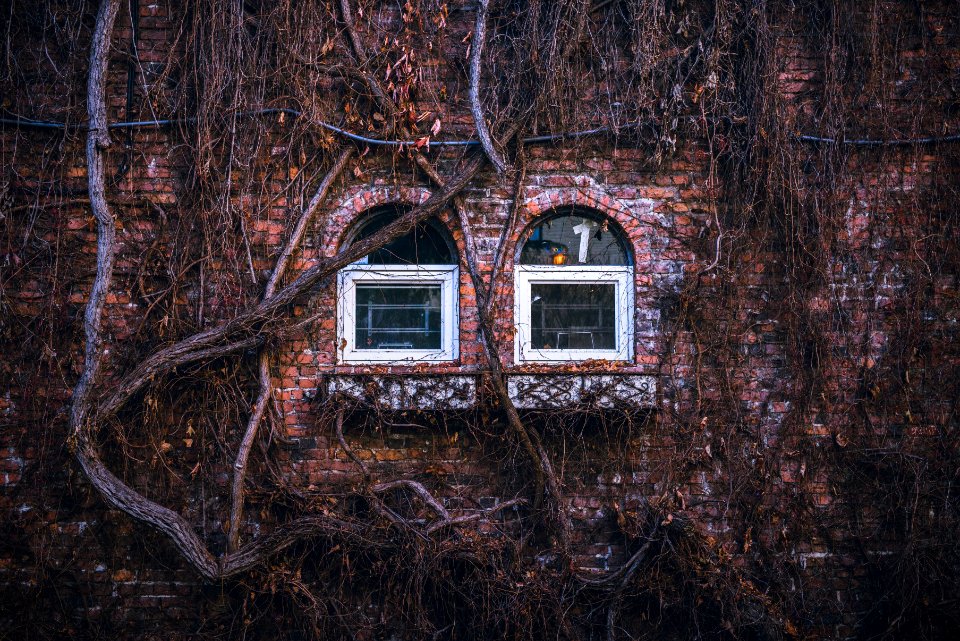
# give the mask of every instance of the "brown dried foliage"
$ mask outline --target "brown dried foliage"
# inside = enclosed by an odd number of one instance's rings
[[[502,392],[473,413],[404,417],[330,400],[317,405],[317,420],[357,466],[356,485],[308,489],[280,471],[282,429],[264,398],[261,364],[300,327],[293,309],[328,275],[447,205],[481,168],[484,157],[361,148],[347,170],[359,177],[392,167],[399,183],[417,178],[447,183],[440,196],[367,243],[296,276],[272,278],[278,257],[250,243],[250,221],[272,219],[280,195],[302,221],[325,175],[335,178],[351,145],[317,125],[322,120],[377,137],[421,138],[439,120],[445,135],[469,137],[473,130],[448,123],[467,113],[469,20],[438,0],[355,3],[174,3],[164,63],[141,63],[135,43],[113,42],[111,74],[125,54],[137,118],[180,118],[170,152],[187,171],[177,178],[176,206],[146,202],[130,173],[151,135],[114,133],[115,173],[104,178],[106,205],[123,223],[110,292],[127,292],[145,313],[130,335],[108,336],[103,372],[81,363],[79,294],[88,294],[94,263],[66,222],[99,196],[77,181],[83,135],[5,130],[0,335],[6,352],[1,373],[23,426],[4,429],[40,453],[16,492],[76,513],[98,505],[85,478],[63,468],[69,389],[87,372],[98,385],[74,398],[73,443],[88,476],[115,507],[163,531],[163,564],[180,564],[178,552],[205,578],[221,581],[218,593],[201,604],[204,638],[285,634],[319,638],[787,638],[832,632],[852,617],[864,638],[948,638],[958,624],[957,397],[958,157],[954,144],[854,145],[801,141],[798,132],[833,139],[908,140],[957,132],[958,13],[950,2],[892,3],[513,0],[491,1],[473,114],[487,114],[488,154],[515,166],[497,180],[522,184],[523,135],[610,127],[599,149],[643,148],[653,173],[687,149],[705,151],[711,220],[699,237],[677,238],[705,267],[659,297],[665,343],[659,367],[664,388],[650,417],[589,407],[558,413],[518,414]],[[93,11],[51,2],[38,11],[16,6],[4,18],[4,114],[82,122]],[[441,474],[379,479],[354,449],[424,431],[468,440],[478,461],[502,468],[499,489],[510,509],[476,505]],[[624,485],[609,481],[606,525],[623,550],[623,565],[595,577],[574,569],[586,524],[572,521],[568,500],[586,480],[632,475],[648,486],[647,500],[628,499]],[[36,563],[28,600],[20,625],[51,626],[70,614],[65,592],[83,593],[75,574],[45,564],[43,538],[15,535],[37,512],[12,516],[8,549]],[[817,71],[802,95],[784,95],[791,50]],[[822,574],[851,575],[868,606],[838,601]],[[267,534],[223,532],[238,499]],[[226,486],[246,427],[252,459],[232,498]],[[808,573],[802,563],[816,550],[828,550],[842,567]],[[596,139],[560,142],[574,158],[596,153]],[[244,113],[270,107],[295,108],[301,118],[250,117]],[[710,493],[692,498],[686,491],[692,477],[708,479]],[[782,416],[770,418],[757,393],[783,406]],[[130,524],[101,532],[126,541]],[[487,369],[502,384],[494,348]],[[155,532],[135,529],[139,538],[160,542]],[[870,212],[856,230],[851,212]],[[462,49],[462,61],[441,56]]]

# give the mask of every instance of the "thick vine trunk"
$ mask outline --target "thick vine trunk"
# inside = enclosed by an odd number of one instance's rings
[[[87,148],[89,193],[98,233],[97,272],[85,314],[85,336],[84,369],[75,390],[71,418],[71,443],[86,477],[108,503],[133,518],[150,525],[169,537],[182,556],[206,579],[213,580],[247,570],[301,537],[321,532],[358,535],[357,526],[326,517],[306,517],[280,527],[273,533],[240,548],[239,531],[243,513],[244,483],[250,452],[271,395],[268,357],[261,353],[259,364],[260,389],[236,458],[232,500],[229,553],[216,560],[192,527],[181,515],[148,499],[123,482],[104,465],[92,441],[97,428],[149,384],[182,365],[220,356],[258,344],[289,317],[288,307],[315,286],[348,265],[406,233],[427,218],[437,213],[467,185],[484,163],[484,154],[476,154],[428,200],[370,238],[357,242],[330,259],[320,261],[287,286],[276,291],[293,253],[297,250],[311,218],[351,154],[344,151],[299,220],[269,280],[261,303],[222,325],[201,332],[162,349],[146,359],[116,385],[114,393],[94,411],[90,392],[101,368],[102,316],[106,295],[111,283],[115,250],[115,222],[106,200],[104,151],[109,145],[105,93],[111,35],[119,8],[119,0],[104,0],[99,10],[92,43],[88,87],[89,130]],[[481,310],[484,343],[502,402],[541,475],[546,472],[548,487],[556,505],[560,505],[559,488],[542,445],[525,431],[506,392],[499,360],[492,350],[492,326],[485,310]],[[414,492],[441,517],[438,529],[457,522],[421,485],[411,481],[395,481]],[[482,299],[482,284],[474,264],[472,246],[467,257],[473,282]],[[360,58],[365,53],[354,31],[348,3],[344,0],[345,15]],[[440,177],[433,170],[430,176],[440,184]],[[381,492],[393,485],[373,487]]]
[[[114,393],[94,411],[90,392],[101,367],[102,311],[111,282],[115,252],[115,223],[106,200],[104,149],[110,144],[107,127],[105,89],[111,35],[119,7],[119,0],[105,0],[100,7],[92,43],[88,87],[88,108],[90,124],[87,146],[89,193],[98,233],[97,272],[85,313],[84,329],[86,338],[83,373],[75,389],[71,417],[71,445],[88,480],[110,505],[164,533],[188,562],[205,578],[212,580],[247,570],[301,537],[321,532],[357,534],[354,528],[328,517],[309,517],[280,527],[276,532],[215,560],[189,523],[181,515],[146,498],[109,471],[93,445],[92,436],[106,418],[112,416],[149,383],[182,365],[223,355],[258,344],[264,336],[289,316],[286,307],[337,271],[414,228],[416,224],[440,211],[473,177],[484,163],[483,155],[475,155],[447,185],[426,202],[375,235],[357,243],[332,258],[319,262],[282,290],[274,292],[303,234],[311,216],[330,186],[327,180],[308,208],[308,214],[295,229],[269,283],[263,302],[223,325],[199,333],[153,353],[116,385]],[[242,484],[249,452],[267,400],[255,404],[256,421],[252,421],[243,440],[246,452],[235,479],[241,488],[233,497],[240,500],[241,509],[234,509],[234,520],[239,522],[242,512]],[[335,165],[341,172],[349,156],[345,152]],[[261,370],[261,381],[270,374]]]
[[[506,169],[506,163],[495,147],[485,120],[480,93],[480,79],[482,67],[482,53],[485,39],[489,0],[479,0],[475,26],[472,42],[472,48],[470,62],[470,71],[469,94],[471,109],[479,139],[483,149],[498,173],[503,174]]]
[[[553,468],[551,460],[537,433],[526,427],[509,393],[502,362],[496,346],[492,303],[497,271],[492,272],[489,286],[485,287],[475,260],[475,246],[466,212],[461,207],[458,211],[461,228],[465,233],[467,253],[465,261],[476,296],[481,343],[485,360],[489,370],[490,380],[499,404],[506,414],[509,425],[533,464],[536,482],[535,508],[541,504],[544,488],[549,496],[549,507],[553,513],[555,529],[560,546],[564,553],[568,551],[570,525],[565,506],[560,482]],[[523,178],[515,186],[513,208],[517,207]],[[498,262],[504,248],[498,247],[494,260]]]
[[[252,342],[261,342],[289,318],[289,306],[336,272],[410,231],[419,223],[440,212],[473,178],[485,162],[484,154],[473,154],[457,174],[447,181],[443,189],[435,193],[425,202],[399,218],[376,234],[352,244],[333,257],[320,260],[292,282],[258,304],[222,325],[208,329],[159,350],[144,360],[114,386],[115,390],[98,408],[96,418],[99,423],[115,414],[136,394],[146,387],[151,381],[168,373],[178,367],[213,357],[226,355],[248,346]]]
[[[71,432],[75,438],[84,430],[90,406],[90,391],[99,373],[102,358],[101,345],[102,310],[111,283],[115,253],[115,222],[105,195],[105,151],[111,144],[107,124],[105,90],[111,35],[119,7],[119,0],[103,0],[99,9],[92,41],[89,65],[87,106],[89,125],[86,146],[88,170],[88,190],[92,212],[97,224],[97,261],[95,278],[84,317],[85,346],[83,371],[74,391],[71,412]]]

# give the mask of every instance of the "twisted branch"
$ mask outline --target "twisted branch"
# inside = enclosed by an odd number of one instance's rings
[[[471,52],[470,64],[469,95],[471,110],[480,142],[484,151],[499,174],[503,174],[506,170],[506,163],[494,146],[483,112],[480,96],[480,81],[482,61],[482,54],[485,38],[487,18],[489,6],[489,0],[479,0]]]
[[[71,432],[74,437],[80,436],[84,430],[90,403],[90,391],[99,373],[102,360],[101,342],[102,314],[106,296],[112,280],[115,254],[115,221],[105,194],[105,151],[111,144],[107,123],[105,91],[111,35],[119,8],[119,0],[103,0],[98,11],[91,47],[87,92],[88,96],[87,105],[89,124],[86,146],[88,189],[92,212],[97,222],[97,261],[95,278],[84,317],[85,348],[83,372],[74,390],[71,412]]]
[[[101,423],[118,412],[132,397],[143,389],[153,380],[170,372],[176,368],[208,358],[226,355],[244,347],[251,341],[260,343],[289,320],[289,306],[341,269],[360,259],[410,231],[419,223],[439,213],[472,179],[484,164],[485,156],[474,152],[467,160],[458,173],[446,181],[444,189],[437,191],[423,203],[405,214],[376,234],[353,243],[332,257],[319,260],[291,283],[224,324],[202,331],[159,350],[147,358],[119,381],[113,393],[97,409],[96,422]]]
[[[249,457],[253,444],[269,400],[272,396],[272,385],[270,376],[268,355],[264,349],[258,356],[259,391],[234,463],[234,473],[228,545],[230,550],[236,550],[239,543],[240,522],[243,516],[244,494],[244,485]],[[332,185],[342,173],[354,151],[351,147],[341,152],[334,164],[325,176],[313,197],[301,214],[298,221],[276,263],[265,289],[264,298],[268,298],[275,293],[276,287],[285,274],[291,258],[299,248],[306,231],[320,205],[325,199]]]
[[[294,300],[324,278],[409,231],[417,223],[436,213],[462,188],[484,163],[484,157],[477,153],[458,175],[448,181],[450,188],[433,195],[428,201],[374,235],[356,243],[329,260],[323,261],[303,274],[293,283],[236,319],[216,329],[203,332],[157,352],[121,381],[117,391],[94,417],[100,421],[118,410],[139,390],[155,379],[171,371],[174,367],[195,361],[200,353],[206,358],[227,354],[243,343],[239,341],[227,343],[223,339],[245,333],[254,334],[245,338],[255,341],[259,339],[254,333],[258,324],[262,327],[269,321],[278,322],[272,315],[280,317],[282,306]],[[147,523],[168,536],[187,561],[206,579],[214,580],[240,572],[293,542],[294,534],[267,539],[276,542],[273,546],[259,540],[215,560],[183,517],[138,493],[106,469],[92,445],[85,438],[77,445],[77,455],[90,481],[108,503],[137,520]]]

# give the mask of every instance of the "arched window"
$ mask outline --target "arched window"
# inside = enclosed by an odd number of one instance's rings
[[[633,348],[633,307],[634,285],[631,255],[621,233],[609,219],[597,213],[577,208],[564,208],[552,212],[535,223],[526,241],[522,244],[515,270],[515,350],[517,362],[575,361],[592,359],[621,361],[631,359]]]
[[[458,348],[458,271],[455,246],[447,231],[438,221],[431,219],[416,226],[414,230],[396,239],[340,272],[338,279],[338,356],[342,363],[377,363],[442,362],[456,359]],[[347,242],[355,242],[374,235],[408,211],[410,207],[392,206],[367,212]]]

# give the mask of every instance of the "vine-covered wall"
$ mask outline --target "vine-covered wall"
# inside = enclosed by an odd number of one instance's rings
[[[960,13],[951,2],[523,2],[157,3],[140,0],[121,5],[107,55],[106,112],[112,139],[106,158],[106,200],[115,220],[115,263],[102,311],[102,366],[93,389],[89,424],[74,426],[70,406],[85,365],[85,319],[105,234],[92,213],[84,124],[95,6],[15,3],[4,17],[0,150],[0,342],[0,505],[5,515],[0,557],[0,620],[9,638],[457,638],[953,638],[958,627],[958,276]],[[393,203],[426,208],[442,197],[436,216],[453,237],[459,260],[459,355],[452,363],[373,366],[338,363],[335,262],[345,254],[348,232],[368,209]],[[630,362],[517,363],[514,350],[514,262],[531,223],[553,209],[571,205],[606,216],[626,237],[634,262],[633,354]],[[182,540],[103,491],[85,458],[94,450],[118,481],[182,517],[221,573],[212,575],[183,552]],[[478,137],[470,69],[481,23],[480,107],[493,148],[437,145]],[[508,388],[520,376],[542,381],[543,405],[526,405]],[[601,379],[614,391],[570,396],[560,381]],[[460,189],[445,193],[472,162],[487,161]],[[193,348],[189,342],[225,325],[234,333]],[[297,290],[282,304],[249,317],[275,294]],[[257,558],[233,574],[225,559]],[[405,398],[412,381],[427,381],[413,400]],[[440,403],[453,384],[457,403]],[[301,290],[299,278],[322,274]]]

